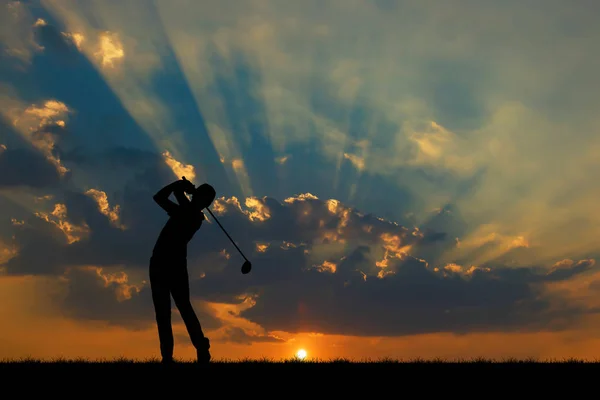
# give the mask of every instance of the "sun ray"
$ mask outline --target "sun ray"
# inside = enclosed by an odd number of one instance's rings
[[[151,24],[153,19],[150,9],[140,8],[133,4],[120,3],[117,7],[108,2],[86,2],[43,0],[42,4],[50,14],[64,25],[68,35],[79,35],[78,47],[105,80],[127,111],[136,122],[150,137],[159,151],[169,151],[176,159],[185,159],[183,152],[178,140],[170,109],[149,86],[154,73],[161,68],[160,54],[164,54],[168,44],[159,29],[146,29],[147,24]]]
[[[216,51],[206,33],[197,28],[197,24],[185,23],[194,16],[185,9],[172,7],[168,3],[158,2],[157,9],[168,40],[193,96],[199,113],[203,116],[209,136],[223,163],[227,166],[226,170],[237,181],[244,196],[251,197],[253,193],[243,157],[237,140],[249,141],[248,132],[232,132],[231,123],[228,118],[224,97],[213,92],[208,92],[208,86],[217,73],[225,73],[221,71],[214,71],[209,61],[213,56],[210,51]],[[227,71],[228,65],[222,61],[221,67]]]
[[[574,251],[593,251],[600,221],[594,204],[600,192],[586,177],[598,173],[598,139],[584,132],[598,132],[598,119],[583,114],[586,104],[573,91],[572,111],[577,107],[582,118],[560,120],[555,114],[526,106],[540,101],[536,96],[551,86],[571,87],[570,77],[596,63],[589,52],[580,52],[584,63],[566,57],[560,61],[561,73],[538,74],[539,66],[520,64],[530,53],[515,47],[515,57],[498,57],[499,62],[477,65],[499,79],[476,88],[477,75],[469,76],[470,54],[477,49],[491,59],[496,55],[483,39],[512,40],[520,28],[508,35],[496,36],[499,25],[478,26],[483,35],[439,36],[441,29],[456,29],[443,13],[454,12],[446,8],[429,10],[413,4],[410,11],[424,11],[423,35],[409,34],[420,27],[409,19],[399,25],[399,10],[380,11],[376,6],[355,3],[361,23],[376,23],[380,30],[368,35],[339,15],[341,1],[321,8],[318,18],[304,5],[281,6],[266,1],[248,2],[229,11],[225,1],[202,5],[188,0],[179,12],[173,2],[158,2],[158,12],[167,40],[160,29],[123,28],[133,13],[95,3],[90,7],[104,25],[110,16],[119,21],[105,27],[118,35],[105,40],[105,62],[99,58],[95,47],[87,52],[105,74],[113,73],[132,59],[127,37],[142,37],[147,34],[161,46],[174,48],[189,85],[194,90],[198,108],[207,118],[211,140],[244,193],[252,193],[244,145],[248,143],[248,129],[235,130],[221,93],[209,92],[216,78],[238,79],[231,70],[235,54],[244,53],[261,76],[259,92],[266,110],[265,123],[273,151],[281,157],[293,147],[314,140],[322,156],[338,171],[333,186],[339,185],[342,162],[357,166],[356,180],[365,174],[380,175],[406,188],[421,201],[414,211],[417,221],[427,223],[432,210],[453,202],[474,234],[488,223],[498,224],[501,236],[524,236],[532,248],[542,246],[543,257],[551,258]],[[122,100],[160,143],[164,136],[171,146],[159,145],[178,160],[185,160],[175,137],[166,134],[172,127],[168,115],[143,87],[147,80],[149,70],[130,65],[127,73],[136,77],[122,89]],[[463,102],[477,102],[478,122],[468,129],[451,128],[461,116],[449,116],[429,93],[443,88],[450,70],[454,76],[463,74],[466,82],[458,82],[467,93]],[[375,114],[366,109],[365,132],[356,136],[373,142],[362,151],[351,152],[349,111],[360,98]],[[70,22],[70,30],[87,38],[80,42],[83,49],[88,36],[95,37],[90,20]],[[316,93],[327,92],[334,108],[320,110],[312,101]],[[223,71],[216,71],[208,57],[210,44],[222,59]],[[44,1],[68,16],[67,6],[79,11],[78,3]],[[498,249],[476,254],[479,263],[505,255]],[[382,120],[399,128],[380,137],[376,127]],[[507,9],[498,9],[498,25],[514,17]],[[478,6],[467,11],[476,21],[488,11]],[[471,187],[463,183],[484,169],[481,181]],[[556,49],[574,49],[571,43],[557,36]],[[349,199],[360,197],[356,183],[350,187]],[[434,179],[420,177],[420,170],[433,171]],[[138,21],[153,21],[142,9]],[[524,10],[520,24],[533,15]],[[584,49],[594,37],[580,41]]]

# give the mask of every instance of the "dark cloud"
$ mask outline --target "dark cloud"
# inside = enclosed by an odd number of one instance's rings
[[[8,273],[54,273],[70,266],[87,265],[105,266],[126,265],[130,268],[139,268],[146,265],[151,253],[153,243],[166,219],[166,214],[152,201],[152,195],[165,184],[176,179],[159,156],[155,155],[142,171],[134,175],[119,193],[109,192],[108,200],[112,207],[117,203],[121,208],[121,222],[130,229],[123,230],[111,224],[108,218],[100,212],[93,198],[69,186],[55,186],[50,192],[55,196],[45,204],[49,214],[55,204],[65,204],[67,217],[59,219],[75,226],[87,225],[89,233],[85,239],[70,244],[66,241],[65,234],[55,225],[42,221],[40,217],[32,214],[25,221],[25,226],[32,228],[15,231],[15,239],[21,249],[19,256],[13,259],[6,265]],[[137,152],[124,150],[122,157],[114,156],[124,160]],[[38,229],[42,224],[46,229]]]
[[[128,287],[126,282],[120,282],[117,275],[114,281],[107,281],[108,277],[100,270],[93,267],[89,269],[71,269],[65,275],[66,282],[64,286],[66,296],[60,300],[62,313],[70,317],[82,320],[105,321],[116,324],[122,324],[134,328],[147,328],[153,317],[152,303],[144,300],[149,294],[148,290],[144,289],[139,293],[134,289]],[[131,298],[119,301],[119,297],[125,295],[126,292]]]
[[[137,284],[128,281],[127,274],[118,269],[112,269],[105,270],[94,267],[70,269],[63,277],[63,295],[56,299],[62,313],[72,318],[85,321],[104,321],[114,325],[124,326],[130,329],[148,329],[155,323],[150,289],[147,284]],[[221,327],[221,322],[212,314],[210,308],[194,303],[195,310],[205,329],[214,329]]]
[[[293,274],[287,279],[281,279],[276,284],[260,286],[259,295],[256,306],[242,313],[242,316],[260,324],[268,330],[281,330],[290,332],[313,331],[325,333],[384,336],[440,332],[464,333],[473,331],[559,329],[576,320],[587,310],[543,294],[539,285],[557,279],[551,274],[535,273],[528,269],[515,273],[509,269],[499,269],[488,272],[477,271],[469,276],[451,272],[436,272],[422,260],[408,257],[390,267],[397,273],[380,278],[362,275],[362,270],[369,267],[368,251],[364,249],[356,252],[352,260],[343,260],[335,274],[321,273],[314,270]],[[574,268],[564,275],[574,275],[580,271]],[[204,284],[211,285],[209,279]]]
[[[593,267],[593,261],[563,262],[554,270],[537,267],[514,269],[500,265],[490,270],[458,271],[446,270],[444,265],[429,264],[426,260],[408,256],[390,259],[385,270],[375,266],[382,256],[381,247],[387,244],[382,238],[401,237],[399,246],[410,244],[419,248],[422,255],[430,239],[412,235],[418,232],[369,216],[361,216],[353,211],[339,239],[345,240],[342,253],[321,259],[311,259],[311,252],[315,252],[319,244],[319,238],[325,229],[336,226],[342,218],[329,216],[325,202],[315,199],[282,204],[265,198],[264,204],[270,204],[271,218],[258,226],[246,225],[234,232],[246,243],[253,237],[257,242],[272,242],[266,251],[252,253],[253,272],[246,277],[239,273],[240,259],[230,260],[222,270],[211,271],[194,285],[194,293],[214,301],[233,301],[239,294],[257,295],[257,304],[240,315],[263,326],[268,330],[299,331],[313,331],[336,334],[375,335],[397,335],[430,332],[449,332],[462,333],[475,330],[558,329],[589,311],[544,293],[542,284],[568,279]],[[336,273],[320,272],[313,265],[329,260],[337,265]],[[236,226],[233,220],[236,213],[232,212],[221,217],[230,226]],[[310,208],[311,218],[303,220],[301,215]],[[442,240],[445,236],[436,232],[431,238]],[[304,244],[286,247],[284,241]],[[376,276],[382,272],[394,272],[381,278]],[[372,225],[369,234],[360,228]],[[274,220],[280,218],[285,222],[280,225]],[[314,222],[327,221],[320,227]]]
[[[564,281],[593,267],[593,261],[563,261],[550,271],[541,267],[515,268],[487,265],[488,270],[449,269],[436,261],[440,246],[445,249],[455,245],[455,237],[446,233],[443,227],[461,227],[460,216],[450,205],[436,213],[422,228],[405,226],[347,206],[335,200],[319,199],[310,195],[299,195],[287,199],[255,198],[249,201],[232,197],[218,198],[211,210],[253,263],[253,270],[248,276],[239,273],[243,260],[210,216],[189,245],[189,264],[192,297],[206,301],[234,304],[251,295],[257,304],[239,314],[271,331],[313,331],[336,334],[373,335],[398,335],[428,332],[457,332],[496,330],[559,329],[589,311],[543,291],[546,282]],[[73,189],[61,188],[50,204],[59,203],[66,205],[66,221],[75,225],[86,225],[90,231],[78,241],[69,245],[58,227],[33,215],[14,235],[20,252],[4,266],[9,274],[46,274],[63,275],[69,266],[64,309],[75,318],[108,321],[130,327],[152,321],[153,314],[147,285],[128,300],[118,302],[116,294],[125,283],[109,282],[95,270],[79,270],[80,265],[112,269],[135,275],[145,274],[153,244],[168,216],[152,201],[152,195],[164,185],[176,179],[160,157],[123,150],[112,155],[114,161],[132,156],[147,160],[145,167],[134,172],[121,191],[112,192],[110,198],[120,205],[120,221],[126,229],[114,225],[100,211],[92,198]],[[244,342],[269,339],[246,338],[239,332],[231,330],[229,340]],[[203,319],[214,320],[207,311]]]
[[[544,281],[562,281],[567,280],[577,275],[585,272],[591,269],[595,264],[595,260],[591,259],[588,259],[575,262],[571,260],[564,260],[558,263],[548,272],[545,275],[542,279]]]
[[[49,258],[37,250],[43,240],[38,231],[26,230],[17,232],[16,240],[24,246],[23,253],[29,256],[17,256],[7,265],[9,273],[53,271],[57,268],[85,264],[104,266],[123,264],[131,268],[145,268],[155,239],[168,216],[152,201],[152,195],[164,185],[176,179],[159,155],[130,149],[119,149],[105,154],[110,160],[112,173],[116,172],[120,161],[123,173],[128,172],[131,176],[120,191],[109,192],[109,201],[120,206],[120,222],[128,229],[122,230],[112,225],[106,216],[101,213],[91,197],[70,188],[56,188],[53,202],[66,205],[68,223],[76,225],[86,225],[90,228],[88,238],[69,245],[61,238],[65,235],[55,229],[45,232],[56,246],[52,252],[56,256]],[[258,199],[256,204],[268,207],[270,216],[266,221],[259,223],[252,222],[246,214],[248,210],[244,204],[237,206],[232,198],[222,205],[228,211],[219,218],[230,234],[243,244],[253,246],[254,240],[270,241],[275,240],[298,243],[311,241],[325,230],[335,231],[341,217],[332,217],[328,204],[320,200],[304,200],[290,204],[270,198]],[[395,226],[372,215],[359,216],[356,211],[347,211],[345,235],[357,240],[375,236]],[[203,258],[213,250],[231,246],[217,226],[207,222],[189,247],[190,261]],[[72,152],[66,159],[67,165],[87,165],[92,168],[100,163],[99,159],[92,156],[86,158],[82,153]],[[131,157],[139,161],[137,172],[130,172],[128,161]],[[367,235],[361,228],[368,224],[373,225],[372,232]],[[443,238],[436,232],[432,237],[426,236],[421,241]],[[31,216],[28,223],[39,223],[39,217]],[[412,243],[420,240],[416,237],[410,236]],[[303,217],[305,212],[310,212],[310,218]],[[106,189],[99,184],[99,189]]]
[[[35,188],[46,188],[56,186],[62,178],[55,166],[41,153],[35,150],[26,148],[8,148],[0,151],[0,188],[17,187],[29,186]]]

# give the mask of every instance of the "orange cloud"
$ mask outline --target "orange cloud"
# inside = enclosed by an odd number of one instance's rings
[[[297,196],[288,197],[283,201],[287,203],[292,203],[300,201],[312,200],[316,200],[319,198],[318,197],[310,193],[303,193],[305,194],[300,194]]]
[[[0,104],[3,108],[1,112],[11,122],[18,132],[50,161],[57,169],[62,176],[68,171],[54,151],[56,145],[55,128],[64,128],[66,125],[66,121],[71,111],[67,105],[60,101],[52,99],[43,102],[39,104],[26,105],[14,99],[0,95]]]
[[[356,169],[360,171],[364,170],[365,166],[365,161],[363,157],[358,156],[354,154],[344,153],[344,158],[347,159],[353,164]]]
[[[113,32],[105,31],[100,34],[99,39],[98,48],[94,55],[100,60],[102,67],[114,68],[117,62],[124,58],[125,54],[123,46],[118,34]]]
[[[120,211],[120,206],[116,205],[111,208],[109,203],[107,194],[103,191],[96,189],[88,189],[85,193],[94,199],[98,205],[99,211],[108,218],[113,225],[121,229],[125,229],[125,226],[121,224],[119,215]]]
[[[245,203],[247,209],[243,209],[239,200],[236,196],[228,198],[223,197],[215,199],[212,206],[212,211],[216,214],[221,215],[226,213],[229,206],[233,206],[238,211],[247,216],[250,221],[256,221],[260,222],[265,221],[270,218],[270,210],[261,199],[254,197],[250,197],[246,198]]]
[[[329,261],[325,261],[321,264],[314,267],[320,272],[324,272],[335,273],[337,269],[337,264]]]
[[[82,51],[82,47],[85,40],[85,36],[83,34],[75,32],[62,32],[62,35],[73,43],[79,51]]]
[[[67,209],[65,204],[57,203],[51,213],[41,212],[36,212],[35,215],[44,220],[54,225],[63,232],[66,237],[69,244],[72,244],[80,240],[90,232],[89,226],[85,223],[81,225],[75,225],[68,221],[67,216]]]
[[[11,218],[11,224],[14,226],[23,226],[25,222],[21,220],[18,220],[14,218]]]
[[[118,301],[123,301],[131,299],[135,291],[137,295],[147,282],[143,281],[139,284],[132,284],[127,273],[123,271],[110,272],[105,270],[104,268],[92,266],[85,266],[78,269],[91,271],[97,275],[104,283],[104,287],[108,287],[113,283],[117,284],[116,288],[116,297]]]
[[[286,163],[291,156],[287,155],[279,157],[278,156],[275,160],[278,164],[282,165]]]
[[[226,249],[222,249],[220,252],[221,255],[227,259],[231,258],[230,257],[230,254],[228,253]]]
[[[181,179],[182,176],[185,176],[189,181],[193,181],[196,176],[195,169],[193,165],[186,165],[175,159],[169,151],[164,151],[162,154],[164,158],[165,162],[171,169],[173,173],[177,179]]]
[[[45,20],[41,18],[38,18],[34,24],[33,26],[36,27],[42,26],[46,26],[47,24]]]
[[[287,250],[291,248],[294,248],[298,247],[297,245],[291,242],[283,241],[283,242],[280,247],[281,248],[284,250]]]
[[[394,273],[394,271],[388,270],[382,270],[389,266],[389,259],[401,259],[406,256],[412,247],[411,245],[402,245],[402,240],[400,236],[387,233],[383,233],[380,237],[383,242],[384,253],[383,258],[375,263],[376,266],[383,269],[378,273],[378,277],[382,278],[387,275]]]
[[[268,243],[256,243],[256,251],[259,252],[264,253],[269,248],[270,244]]]
[[[270,211],[268,207],[262,202],[258,199],[254,197],[248,197],[245,202],[246,207],[247,207],[253,211],[247,211],[246,213],[251,221],[264,221],[270,218]]]

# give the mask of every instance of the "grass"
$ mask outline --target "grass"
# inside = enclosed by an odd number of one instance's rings
[[[467,359],[427,359],[417,358],[405,360],[388,358],[352,360],[342,358],[325,360],[312,358],[302,360],[297,358],[281,359],[272,359],[268,358],[254,359],[213,359],[208,367],[212,371],[216,372],[228,370],[246,370],[269,369],[285,370],[289,368],[306,371],[315,370],[350,370],[354,369],[387,370],[398,368],[441,367],[485,367],[536,366],[556,366],[591,365],[600,366],[600,360],[586,360],[571,358],[538,360],[533,358],[521,359],[512,358],[496,359],[475,358]],[[193,360],[175,359],[175,363],[171,367],[162,365],[159,358],[137,359],[118,358],[112,359],[72,359],[58,358],[47,360],[43,360],[26,357],[18,359],[6,359],[0,360],[0,371],[26,369],[42,369],[50,371],[57,368],[102,368],[127,369],[131,370],[142,369],[178,370],[194,368],[206,368],[197,365]]]
[[[262,365],[283,366],[287,365],[318,366],[360,366],[364,365],[379,366],[408,365],[457,365],[461,364],[480,365],[494,364],[499,365],[509,365],[526,364],[530,365],[553,364],[591,364],[600,365],[600,360],[587,360],[571,358],[538,360],[534,358],[520,359],[513,358],[495,359],[476,358],[466,359],[424,359],[418,358],[405,360],[388,358],[352,360],[343,358],[322,360],[313,358],[302,360],[297,358],[281,359],[272,359],[268,358],[254,359],[248,358],[244,359],[216,359],[211,361],[210,366],[241,366]],[[160,359],[156,358],[138,359],[117,358],[111,359],[86,359],[82,358],[74,359],[59,358],[49,359],[37,359],[29,357],[25,357],[17,359],[0,359],[0,366],[4,367],[17,366],[28,366],[43,365],[48,367],[62,365],[82,366],[87,365],[132,365],[160,365]],[[193,360],[176,359],[175,366],[195,365]]]
[[[237,360],[215,359],[207,366],[196,365],[192,360],[179,360],[172,366],[162,365],[158,359],[133,360],[124,358],[91,360],[85,359],[62,359],[40,360],[28,357],[19,359],[0,360],[0,378],[3,388],[13,385],[31,395],[37,390],[44,396],[53,391],[62,396],[72,393],[78,397],[99,391],[107,390],[111,399],[116,390],[123,397],[122,390],[130,390],[139,398],[144,390],[156,397],[158,392],[163,397],[196,392],[201,397],[207,394],[231,397],[235,391],[250,397],[287,397],[286,391],[296,394],[310,393],[318,398],[364,397],[373,398],[387,395],[389,391],[419,391],[432,398],[434,392],[439,391],[445,396],[456,394],[462,396],[470,394],[479,396],[477,387],[486,387],[487,391],[496,395],[503,390],[511,397],[517,392],[522,396],[540,396],[545,389],[556,397],[561,385],[567,387],[571,398],[595,380],[589,380],[583,370],[600,367],[600,360],[592,361],[571,358],[542,360],[509,358],[496,360],[483,358],[461,359],[374,359],[350,360],[341,358],[330,360],[308,359],[241,359]],[[73,391],[75,387],[86,387],[87,392]]]
[[[352,360],[343,358],[331,359],[322,359],[308,358],[303,360],[295,358],[281,359],[264,358],[256,359],[215,359],[211,361],[210,366],[243,366],[262,365],[283,366],[287,365],[304,366],[360,366],[364,365],[379,366],[410,365],[458,365],[462,364],[479,365],[511,365],[526,364],[530,365],[553,364],[589,364],[600,365],[600,360],[587,360],[572,358],[539,360],[534,358],[518,359],[514,358],[492,359],[481,358],[459,359],[447,359],[439,358],[429,359],[417,358],[404,360],[389,358]],[[36,359],[29,356],[17,359],[0,359],[0,366],[4,367],[17,366],[26,366],[43,365],[48,367],[62,365],[82,366],[87,365],[160,365],[160,359],[156,358],[138,359],[128,359],[123,357],[111,359],[87,359],[83,358],[71,359],[62,358],[46,359]],[[175,365],[183,366],[188,365],[195,365],[193,360],[176,359]]]

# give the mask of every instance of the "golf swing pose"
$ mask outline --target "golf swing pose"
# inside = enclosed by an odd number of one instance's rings
[[[210,345],[209,340],[204,335],[199,321],[190,301],[189,284],[189,278],[187,268],[187,245],[201,225],[206,216],[201,211],[211,205],[215,198],[216,193],[213,187],[207,184],[201,185],[197,188],[184,178],[166,186],[154,195],[153,200],[166,211],[169,217],[158,238],[151,257],[149,271],[151,288],[160,344],[160,349],[163,363],[169,363],[173,361],[174,342],[171,321],[171,305],[170,296],[172,296],[184,322],[192,343],[197,352],[197,362],[202,363],[207,363],[212,359],[209,351]],[[179,204],[168,199],[172,192]],[[186,193],[192,196],[191,201],[186,197]]]

